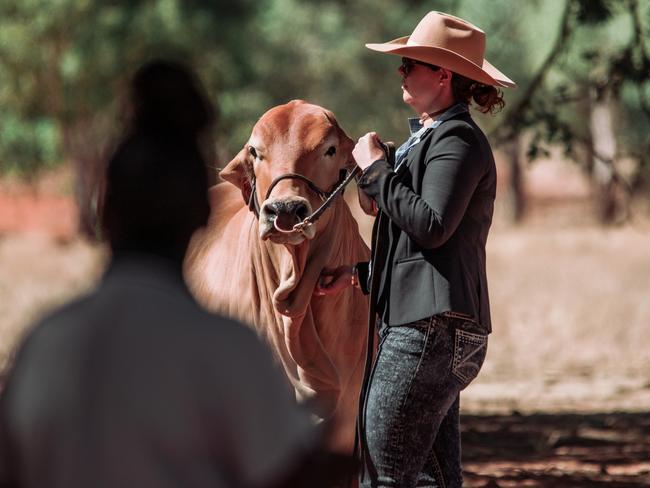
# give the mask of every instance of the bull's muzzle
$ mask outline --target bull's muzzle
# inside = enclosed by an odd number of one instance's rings
[[[311,214],[312,210],[309,201],[301,197],[289,197],[287,198],[271,198],[265,201],[261,207],[260,216],[260,237],[263,239],[270,239],[275,242],[297,244],[306,238],[311,239],[313,236],[314,230],[309,226],[299,231],[294,231],[294,226],[302,221]]]

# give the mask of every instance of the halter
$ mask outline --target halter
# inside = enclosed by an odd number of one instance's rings
[[[296,173],[288,173],[280,175],[273,180],[266,193],[265,200],[269,198],[272,191],[279,182],[286,179],[297,179],[306,183],[308,187],[321,198],[322,203],[319,208],[300,222],[295,224],[291,230],[285,230],[278,227],[275,221],[274,226],[277,231],[284,233],[289,233],[300,232],[305,228],[315,223],[338,195],[343,193],[343,191],[347,185],[357,174],[360,170],[359,166],[350,172],[343,170],[340,171],[339,179],[333,186],[332,190],[328,192],[322,190],[313,182],[306,177]],[[255,216],[259,219],[260,211],[260,207],[256,193],[256,178],[253,172],[251,187],[251,193],[248,204],[249,209],[254,212]]]
[[[277,231],[288,234],[302,231],[303,229],[312,225],[317,221],[338,195],[342,194],[345,188],[362,170],[357,165],[352,171],[340,170],[339,179],[334,185],[330,192],[325,192],[305,176],[295,173],[288,173],[280,175],[273,180],[266,193],[265,200],[269,198],[272,191],[279,182],[285,179],[298,179],[306,183],[309,188],[320,197],[323,202],[319,208],[300,222],[296,223],[291,230],[286,230],[282,229],[277,226],[277,218],[274,222],[274,226]],[[256,177],[253,171],[251,185],[251,194],[249,198],[248,205],[249,209],[254,212],[255,216],[259,219],[260,213],[260,206],[257,198],[256,189]],[[383,143],[382,141],[381,145],[388,161],[394,161],[395,147],[392,142]]]

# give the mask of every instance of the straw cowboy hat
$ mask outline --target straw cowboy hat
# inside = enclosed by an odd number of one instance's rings
[[[474,25],[461,19],[444,13],[431,11],[420,21],[411,35],[403,37],[384,43],[370,43],[365,46],[372,50],[388,54],[392,54],[410,58],[444,68],[481,83],[505,87],[513,87],[517,85],[486,60],[484,56],[486,41],[485,33]]]

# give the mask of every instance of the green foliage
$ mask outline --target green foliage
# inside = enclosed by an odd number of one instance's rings
[[[21,172],[27,173],[54,159],[75,158],[78,151],[88,151],[80,141],[89,146],[104,146],[119,129],[117,116],[126,81],[138,65],[153,57],[179,58],[196,67],[211,89],[220,89],[226,74],[236,68],[237,40],[242,35],[246,38],[246,25],[257,4],[251,0],[211,1],[152,0],[139,2],[120,1],[27,0],[0,2],[0,108],[0,130],[12,130],[0,138],[0,154],[3,168],[22,166]],[[103,114],[111,114],[114,128],[97,135],[106,125]],[[44,136],[40,127],[45,122],[54,129]],[[26,133],[17,137],[14,127],[22,127]]]
[[[26,119],[18,117],[14,114],[0,110],[0,148],[0,171],[17,174],[21,176],[29,176],[41,167],[50,167],[59,162],[61,152],[59,146],[60,136],[58,132],[58,128],[51,119],[45,118]]]
[[[612,13],[609,0],[578,0],[577,4],[578,6],[576,17],[579,22],[583,24],[597,24],[605,22],[610,18]]]
[[[130,73],[147,58],[165,56],[183,59],[196,68],[219,110],[218,151],[221,165],[245,142],[255,121],[268,108],[298,97],[330,108],[353,139],[373,129],[385,139],[400,142],[407,134],[405,119],[411,112],[402,102],[396,68],[400,58],[367,51],[363,44],[389,40],[409,33],[427,10],[435,9],[459,15],[487,31],[487,58],[520,85],[517,90],[505,90],[506,109],[495,117],[476,116],[497,143],[524,131],[533,132],[530,156],[542,154],[548,144],[562,144],[570,154],[576,142],[587,138],[586,103],[594,90],[614,89],[621,93],[620,141],[627,152],[643,154],[648,142],[649,110],[645,110],[650,72],[646,43],[650,26],[650,3],[646,0],[492,0],[485,2],[462,0],[415,1],[409,0],[176,0],[3,0],[0,4],[0,171],[21,171],[24,175],[63,159],[78,157],[83,145],[102,147],[119,131],[120,98]],[[637,6],[641,29],[636,29],[631,11]],[[567,12],[566,33],[561,26]]]

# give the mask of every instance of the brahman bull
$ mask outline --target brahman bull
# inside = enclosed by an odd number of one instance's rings
[[[368,300],[357,288],[351,287],[336,295],[316,296],[313,292],[322,270],[368,259],[369,251],[359,233],[358,226],[343,198],[338,197],[316,223],[295,231],[294,226],[321,205],[324,195],[336,186],[345,170],[355,167],[351,154],[353,142],[338,125],[332,113],[318,106],[301,101],[293,101],[267,111],[255,125],[249,140],[232,161],[219,173],[223,181],[211,189],[211,217],[208,226],[193,238],[186,262],[186,276],[191,289],[199,301],[209,308],[253,325],[267,340],[284,370],[300,401],[319,417],[331,423],[329,448],[341,452],[352,452],[354,428],[365,358]]]

